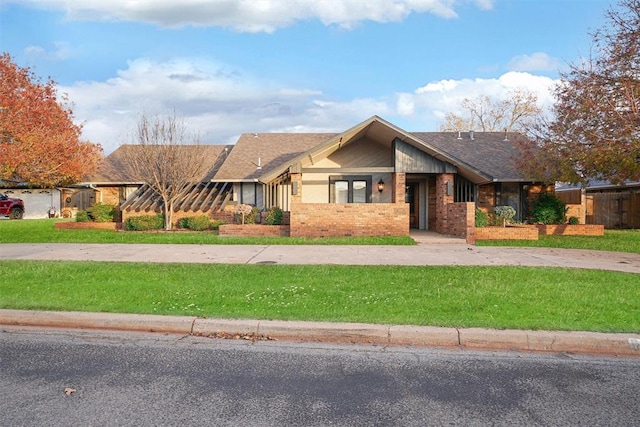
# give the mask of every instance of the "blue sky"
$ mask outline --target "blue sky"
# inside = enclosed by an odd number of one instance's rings
[[[53,78],[74,104],[75,118],[84,125],[84,138],[102,144],[107,154],[128,141],[142,112],[162,115],[174,112],[207,143],[233,143],[241,132],[341,132],[375,114],[409,131],[437,131],[445,113],[458,110],[461,99],[485,94],[498,98],[519,87],[536,93],[542,107],[552,102],[550,90],[557,81],[560,71],[589,53],[592,31],[605,25],[605,11],[616,3],[600,0],[112,0],[4,0],[0,5],[0,50],[11,54],[18,65],[32,67],[38,76]]]

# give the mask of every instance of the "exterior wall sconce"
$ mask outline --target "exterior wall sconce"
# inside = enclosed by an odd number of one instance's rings
[[[381,178],[380,180],[377,184],[377,187],[379,192],[383,192],[385,188],[385,184],[383,180]]]

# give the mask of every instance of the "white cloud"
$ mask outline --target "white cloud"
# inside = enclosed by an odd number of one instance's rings
[[[165,0],[143,1],[119,0],[18,0],[23,5],[27,3],[41,7],[64,10],[70,19],[85,20],[115,20],[148,22],[162,27],[203,26],[217,26],[226,27],[245,32],[272,32],[280,28],[289,26],[298,21],[316,19],[326,25],[334,25],[345,28],[350,28],[363,21],[372,21],[381,23],[403,21],[408,15],[427,13],[446,18],[457,18],[455,7],[464,0],[343,0],[339,1],[277,0]],[[492,9],[493,0],[473,0],[480,9]]]
[[[29,58],[43,59],[51,61],[58,61],[66,59],[70,57],[72,53],[71,47],[68,43],[59,41],[57,42],[53,42],[53,47],[50,51],[41,46],[37,46],[33,45],[27,46],[24,50],[25,55]]]
[[[162,63],[142,58],[129,62],[127,69],[118,71],[117,76],[105,81],[79,82],[71,86],[58,88],[74,102],[74,116],[84,124],[83,138],[104,145],[107,154],[121,144],[130,142],[137,121],[143,112],[148,115],[176,113],[192,131],[199,132],[204,143],[233,143],[241,132],[273,132],[296,128],[306,131],[337,131],[345,129],[372,115],[392,111],[384,101],[363,99],[340,101],[329,100],[321,91],[308,88],[292,88],[259,79],[224,65],[196,59],[176,59]]]
[[[552,90],[559,81],[547,77],[521,72],[508,72],[497,78],[489,79],[475,79],[445,80],[430,82],[424,86],[416,89],[413,93],[402,93],[397,95],[398,99],[404,104],[411,102],[414,107],[413,111],[398,107],[397,112],[398,116],[408,116],[403,119],[411,126],[423,124],[427,126],[413,128],[420,130],[436,130],[447,112],[457,112],[462,100],[483,95],[499,99],[507,96],[510,91],[522,88],[536,94],[538,98],[538,105],[542,108],[549,108],[554,102]],[[404,113],[409,110],[409,114]]]
[[[141,113],[166,115],[174,112],[184,120],[189,130],[200,133],[203,143],[235,143],[239,134],[251,132],[340,132],[373,115],[378,115],[409,131],[436,131],[446,112],[456,111],[464,98],[484,94],[494,97],[506,96],[510,89],[525,88],[537,94],[541,107],[549,106],[553,101],[550,90],[556,82],[550,78],[521,72],[508,72],[495,79],[469,79],[433,81],[411,92],[392,94],[378,98],[334,99],[315,88],[294,88],[275,82],[263,80],[228,65],[190,58],[178,58],[163,63],[142,58],[131,62],[114,77],[105,81],[78,82],[74,85],[60,88],[74,104],[75,117],[84,124],[83,138],[103,145],[107,154],[123,143],[129,143]]]
[[[512,71],[557,71],[559,67],[559,61],[556,59],[543,52],[537,52],[530,55],[523,54],[523,55],[514,56],[508,64],[508,69]]]

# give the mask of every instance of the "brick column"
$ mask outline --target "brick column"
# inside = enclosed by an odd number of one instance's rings
[[[406,181],[406,173],[392,173],[392,183],[393,187],[392,192],[392,203],[405,203]]]
[[[302,173],[290,173],[291,187],[292,194],[291,199],[291,203],[302,203]]]
[[[447,195],[447,187],[449,182],[453,189],[454,175],[449,173],[447,174],[438,174],[436,177],[436,199],[435,203],[436,213],[436,232],[443,234],[450,234],[450,229],[448,221],[448,205],[454,202],[453,190],[450,195]]]

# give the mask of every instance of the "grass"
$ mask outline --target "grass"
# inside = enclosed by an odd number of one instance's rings
[[[502,246],[535,247],[571,248],[580,249],[600,250],[635,253],[640,253],[640,230],[605,230],[604,236],[540,236],[538,241],[518,241],[512,240],[478,241],[477,246]]]
[[[54,229],[54,223],[60,219],[36,219],[18,221],[0,220],[0,243],[114,243],[147,244],[218,244],[294,245],[415,245],[414,241],[409,236],[393,237],[355,237],[333,238],[301,238],[279,237],[221,237],[213,232],[190,232],[186,231],[168,232],[127,232],[107,230],[74,230]]]
[[[0,262],[3,278],[0,288],[0,307],[15,309],[192,315],[203,317],[306,320],[446,326],[451,327],[483,327],[517,329],[572,330],[640,333],[640,275],[612,272],[550,268],[497,267],[296,266],[277,265],[157,264],[79,262],[61,262],[12,260]]]

